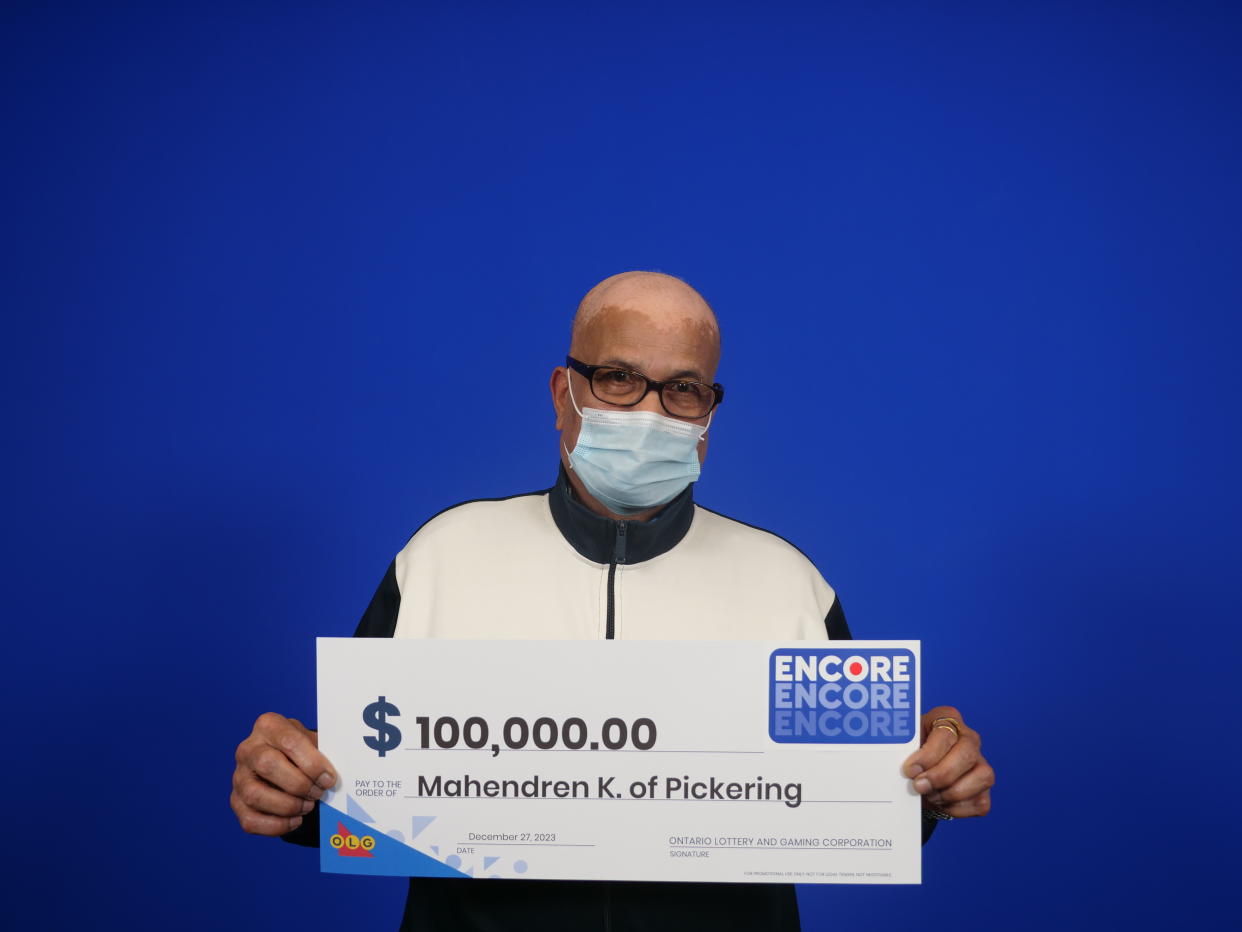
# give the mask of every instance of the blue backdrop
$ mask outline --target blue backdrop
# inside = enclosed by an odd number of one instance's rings
[[[1240,276],[1240,10],[1235,4],[619,4],[5,4],[0,16],[3,134],[4,658],[5,903],[15,928],[393,928],[404,882],[318,875],[314,853],[241,834],[227,805],[233,749],[265,709],[314,719],[313,635],[348,635],[393,555],[422,520],[455,501],[545,487],[555,478],[556,446],[546,376],[564,354],[574,303],[599,278],[630,267],[669,270],[702,289],[723,322],[725,403],[698,499],[799,543],[840,593],[856,636],[924,639],[927,702],[959,705],[1000,775],[991,817],[945,825],[926,850],[923,887],[800,889],[807,929],[859,924],[932,930],[1221,924],[1237,834],[1236,771]]]

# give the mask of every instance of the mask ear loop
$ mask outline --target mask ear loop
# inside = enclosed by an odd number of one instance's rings
[[[566,367],[567,384],[569,396],[575,412],[579,415],[580,419],[584,419],[582,412],[578,407],[574,398],[572,387],[572,372]],[[572,455],[562,441],[562,449],[564,450],[569,467],[572,471],[573,467]]]
[[[710,429],[712,419],[714,416],[714,408],[710,413],[709,411],[708,421],[700,438],[699,443],[705,442],[707,434]]]
[[[566,367],[568,393],[572,404],[576,413],[578,414],[580,418],[584,417],[581,410],[578,407],[574,398],[572,387],[572,372]]]

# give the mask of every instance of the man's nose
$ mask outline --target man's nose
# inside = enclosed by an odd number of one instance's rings
[[[632,410],[650,411],[662,415],[666,414],[660,399],[659,391],[651,388],[639,403],[633,406]]]

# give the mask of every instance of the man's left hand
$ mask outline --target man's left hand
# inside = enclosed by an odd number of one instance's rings
[[[923,798],[924,808],[933,808],[955,818],[987,815],[990,809],[990,791],[995,782],[995,773],[981,753],[981,740],[978,733],[965,725],[960,712],[955,707],[935,707],[923,715],[921,720],[922,746],[903,764],[903,773],[914,781],[914,788]]]

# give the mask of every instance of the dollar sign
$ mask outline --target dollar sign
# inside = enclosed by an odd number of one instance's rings
[[[378,734],[374,736],[366,735],[363,739],[367,746],[378,752],[380,757],[384,757],[388,751],[396,748],[401,740],[401,732],[395,725],[385,720],[389,716],[396,716],[400,714],[399,709],[380,695],[377,702],[372,702],[365,707],[362,714],[363,722],[367,727],[377,729]]]

